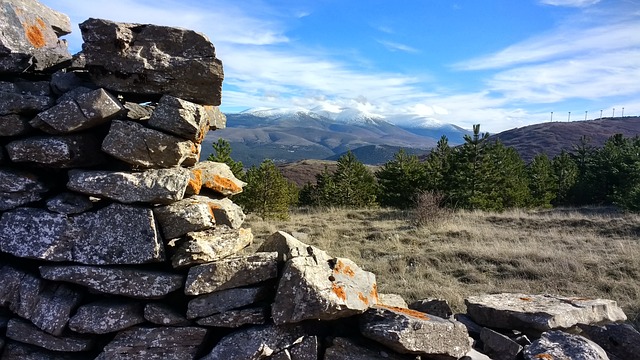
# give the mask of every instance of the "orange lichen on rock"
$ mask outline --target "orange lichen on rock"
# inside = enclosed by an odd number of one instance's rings
[[[526,301],[532,301],[532,299],[528,297],[522,297],[518,299],[521,299],[519,300]]]
[[[358,293],[358,297],[364,304],[369,305],[369,300],[365,295],[360,292]]]
[[[218,175],[214,175],[213,181],[207,181],[204,186],[215,191],[222,192],[225,190],[228,190],[235,193],[241,192],[242,188],[237,185],[231,180],[227,178],[222,177]]]
[[[340,273],[346,275],[350,277],[354,277],[355,273],[351,267],[338,260],[334,269],[333,269],[336,274]]]
[[[220,209],[220,207],[219,206],[212,203],[210,203],[208,204],[209,210],[211,217],[215,219],[214,211]]]
[[[414,310],[409,309],[390,306],[384,305],[382,304],[378,304],[377,306],[388,309],[392,311],[424,320],[429,320],[429,317],[424,313]]]
[[[190,191],[194,194],[199,194],[201,190],[202,186],[202,170],[191,170],[191,178],[189,181],[187,186]]]
[[[338,285],[334,282],[333,284],[332,282],[332,290],[335,295],[340,299],[344,301],[346,301],[347,296],[345,291],[344,288]]]
[[[42,31],[45,27],[46,24],[41,19],[37,18],[36,23],[24,23],[22,24],[25,31],[25,34],[29,42],[36,48],[43,48],[46,44],[46,40],[44,35]]]
[[[553,360],[553,357],[550,355],[545,353],[543,354],[539,354],[534,357],[536,358],[546,360]]]

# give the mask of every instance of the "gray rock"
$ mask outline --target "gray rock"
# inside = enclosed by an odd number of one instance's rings
[[[203,202],[206,202],[213,213],[216,225],[224,225],[234,229],[239,229],[242,225],[246,217],[241,207],[236,204],[228,198],[218,199],[214,199],[202,196],[194,196],[191,198],[196,198]]]
[[[392,353],[390,350],[379,347],[372,346],[368,344],[364,346],[357,343],[353,340],[348,338],[337,337],[332,340],[331,346],[327,348],[323,359],[326,360],[415,360],[415,357],[411,357]]]
[[[163,93],[200,104],[213,105],[220,105],[223,76],[222,62],[215,58],[215,48],[204,35],[188,30],[152,25],[118,23],[99,19],[89,19],[79,25],[84,39],[83,50],[87,66],[95,83],[102,87],[124,93],[147,94],[154,98]]]
[[[327,261],[332,258],[325,252],[316,247],[303,243],[288,233],[281,231],[277,231],[269,236],[260,246],[257,251],[262,252],[278,252],[278,260],[281,262],[285,262],[296,257],[305,257],[310,256],[314,257],[319,261]]]
[[[148,125],[153,128],[166,132],[197,143],[202,143],[206,134],[209,130],[210,121],[208,112],[200,105],[168,95],[164,95],[160,100],[149,120]]]
[[[207,330],[199,327],[159,327],[155,328],[137,327],[120,332],[116,336],[110,343],[106,345],[103,351],[95,360],[117,359],[144,360],[151,360],[155,359],[162,360],[166,359],[177,360],[190,360],[194,359],[206,337]]]
[[[47,126],[39,128],[49,133],[49,129],[53,129],[55,133],[66,133],[75,132],[92,128],[107,122],[115,117],[125,109],[123,107],[116,98],[102,89],[97,89],[77,96],[75,100],[70,99],[62,102],[40,113],[32,120],[31,125],[36,127],[43,122]]]
[[[484,353],[490,356],[495,360],[516,360],[523,349],[523,347],[508,337],[504,335],[485,327],[481,330],[480,337],[484,345]]]
[[[566,333],[558,330],[543,332],[541,338],[535,341],[523,351],[525,360],[538,360],[542,359],[546,360],[559,359],[584,360],[609,360],[604,350],[599,346],[593,342],[581,336]]]
[[[578,325],[585,336],[600,346],[609,354],[611,354],[621,359],[632,359],[640,354],[640,333],[630,325],[625,323],[613,323],[600,326]]]
[[[154,214],[166,239],[173,239],[184,235],[190,232],[202,231],[213,228],[216,224],[213,212],[209,205],[208,198],[200,197],[189,197],[168,205],[154,208]]]
[[[241,193],[246,183],[238,179],[232,172],[227,164],[209,161],[204,161],[196,164],[191,168],[192,176],[192,180],[187,190],[188,194],[199,194],[203,188],[212,190],[224,196],[229,196]]]
[[[102,144],[102,150],[113,157],[140,168],[166,168],[180,165],[189,166],[193,165],[198,161],[200,153],[200,146],[190,141],[166,134],[157,130],[150,129],[137,122],[129,121],[113,120],[109,131]]]
[[[20,81],[10,82],[0,81],[0,115],[20,114],[29,115],[34,115],[49,108],[55,104],[54,98],[50,94],[48,82],[42,82]],[[0,59],[3,57],[0,53]]]
[[[227,121],[226,117],[220,110],[218,106],[205,105],[204,107],[206,112],[208,113],[209,121],[209,126],[211,130],[223,129],[226,128],[226,121]]]
[[[34,174],[24,171],[5,168],[0,168],[0,211],[4,211],[18,207],[32,202],[41,200],[43,196],[42,194],[48,191],[49,187]]]
[[[18,74],[33,70],[40,71],[46,71],[72,58],[68,51],[66,41],[58,39],[58,36],[70,29],[69,18],[62,14],[56,12],[34,0],[13,0],[11,1],[3,1],[0,7],[0,31],[3,35],[0,39],[0,73],[14,73]]]
[[[107,300],[102,300],[81,306],[77,309],[76,314],[70,318],[68,325],[70,329],[78,333],[101,334],[109,333],[119,331],[145,322],[143,315],[143,308],[141,303]]]
[[[212,229],[204,231],[188,233],[183,240],[178,245],[172,258],[172,267],[177,268],[188,266],[192,266],[215,261],[234,255],[252,243],[253,239],[253,235],[250,229],[231,229],[223,224]]]
[[[192,325],[190,320],[186,319],[183,315],[177,312],[172,306],[162,303],[147,303],[144,308],[144,318],[148,321],[154,324],[168,326],[188,326]]]
[[[109,198],[124,203],[142,202],[156,204],[168,204],[182,199],[189,180],[189,170],[177,167],[168,169],[153,169],[142,172],[125,172],[93,171],[73,170],[69,171],[69,181],[66,188],[74,191],[102,198]]]
[[[92,134],[80,134],[76,135],[54,136],[38,136],[10,142],[6,147],[9,157],[12,161],[17,163],[24,162],[33,163],[44,167],[59,168],[66,168],[98,165],[104,162],[104,157],[100,149],[100,144],[98,139]]]
[[[384,345],[400,353],[421,355],[450,357],[456,359],[465,355],[470,349],[468,334],[464,325],[456,321],[441,318],[412,310],[396,308],[388,308],[378,306],[370,309],[360,317],[360,330],[363,335]]]
[[[0,249],[17,257],[57,261],[71,261],[91,265],[136,264],[164,261],[164,247],[155,227],[154,217],[150,209],[118,204],[112,204],[95,212],[85,213],[72,217],[35,208],[21,208],[4,213],[0,219]],[[26,244],[24,239],[31,239]]]
[[[89,266],[40,266],[40,272],[42,277],[49,280],[69,282],[81,285],[100,293],[124,296],[143,299],[154,299],[161,298],[182,287],[184,280],[183,275],[166,273],[158,271],[142,270],[131,268],[121,268]]]
[[[190,319],[208,316],[219,313],[253,304],[266,298],[273,293],[273,289],[269,286],[257,286],[259,287],[237,288],[223,290],[212,293],[199,296],[189,301],[186,316]]]
[[[0,136],[17,136],[26,134],[30,132],[32,128],[29,124],[29,118],[22,115],[14,114],[9,114],[7,115],[0,115]]]
[[[40,329],[57,336],[61,335],[68,321],[70,313],[76,308],[80,301],[81,294],[65,285],[47,282],[27,273],[6,265],[0,268],[0,304],[4,304],[15,314],[30,321]]]
[[[378,304],[385,305],[391,307],[404,308],[408,308],[408,306],[406,302],[403,297],[397,294],[388,294],[378,293]]]
[[[209,354],[200,360],[226,360],[230,359],[239,360],[250,360],[265,359],[272,355],[293,347],[298,343],[302,342],[308,336],[302,327],[296,326],[259,325],[238,331],[226,336],[222,339],[218,343]]]
[[[52,351],[77,352],[89,351],[95,346],[95,339],[89,337],[72,334],[67,334],[59,336],[54,336],[41,330],[29,322],[18,318],[14,318],[9,321],[6,334],[7,338],[15,340],[24,343],[35,345]]]
[[[46,205],[47,209],[53,212],[66,215],[76,214],[88,211],[93,208],[93,202],[86,196],[75,193],[65,192],[56,195],[46,200]]]
[[[253,255],[232,257],[206,264],[195,266],[189,269],[184,292],[188,295],[199,295],[227,289],[256,284],[263,281],[277,277],[278,273],[277,264],[277,253],[257,253]]]
[[[408,306],[411,309],[437,316],[443,318],[448,318],[453,315],[453,312],[447,301],[443,299],[433,299],[429,298],[415,301]]]
[[[197,324],[205,326],[233,328],[237,328],[241,326],[249,324],[256,325],[265,324],[269,316],[269,306],[265,307],[257,307],[235,310],[231,310],[205,317],[197,320]]]
[[[7,343],[0,357],[4,360],[86,360],[86,354],[68,353],[46,350],[40,347],[24,344],[20,342],[7,342]]]
[[[272,307],[272,316],[275,324],[294,323],[309,319],[332,320],[361,313],[378,302],[377,286],[374,274],[363,270],[350,260],[342,258],[331,259],[327,261],[319,261],[312,257],[297,257],[288,261],[283,269],[274,303]]]
[[[572,297],[564,297],[548,295],[532,295],[504,293],[470,297],[465,300],[467,307],[467,314],[476,322],[481,325],[496,328],[524,330],[534,329],[540,331],[561,328],[569,328],[578,324],[596,324],[602,322],[612,322],[626,320],[626,316],[615,301],[603,299],[591,299]]]

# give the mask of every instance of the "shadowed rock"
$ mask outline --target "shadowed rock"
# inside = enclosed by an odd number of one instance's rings
[[[167,94],[200,104],[213,105],[220,105],[223,76],[222,62],[215,57],[215,49],[205,35],[189,30],[153,25],[120,23],[99,19],[88,19],[79,25],[84,39],[83,52],[93,81],[100,86],[117,92],[134,93],[139,96],[148,95],[148,100]]]
[[[134,298],[147,299],[161,298],[182,287],[184,279],[182,275],[166,273],[157,271],[141,270],[130,268],[119,268],[88,266],[40,266],[40,272],[42,277],[49,280],[69,282],[81,285],[100,293],[125,296]]]
[[[516,360],[523,348],[522,346],[506,336],[490,329],[485,327],[481,330],[480,337],[484,345],[484,353],[491,356],[495,360]]]
[[[0,211],[6,211],[32,202],[42,200],[43,194],[50,189],[33,174],[25,171],[2,168],[0,171]]]
[[[191,198],[207,204],[212,211],[217,225],[224,225],[234,229],[239,229],[246,217],[241,207],[236,204],[228,198],[214,199],[203,196],[194,195]]]
[[[59,336],[54,336],[39,329],[29,322],[18,318],[14,318],[9,321],[7,328],[6,336],[11,339],[24,343],[35,345],[49,350],[65,352],[78,352],[89,351],[94,347],[95,339],[90,337],[73,334],[66,334]]]
[[[8,341],[1,355],[3,360],[86,360],[86,354],[68,353],[46,350],[40,347],[30,345],[19,342],[10,342]]]
[[[277,262],[277,253],[257,253],[252,255],[232,257],[206,264],[195,266],[190,268],[185,285],[185,294],[190,295],[197,295],[209,293],[216,291],[250,285],[274,278],[278,275]]]
[[[7,115],[0,115],[0,136],[17,136],[26,134],[30,132],[32,128],[29,124],[29,118],[25,116],[16,114],[9,114]],[[0,99],[2,98],[2,94],[0,92]]]
[[[182,241],[180,241],[172,258],[172,266],[175,268],[198,265],[219,260],[237,254],[238,252],[251,244],[253,240],[253,235],[250,229],[232,229],[224,225],[220,225],[213,229],[197,232],[188,233]]]
[[[55,104],[54,98],[51,95],[48,82],[44,81],[36,82],[21,80],[13,82],[0,81],[0,115],[21,114],[31,116],[36,114],[49,108]],[[26,124],[18,124],[10,128],[2,130],[3,136],[18,135],[14,132],[25,133],[28,129],[21,128]]]
[[[601,326],[597,326],[581,325],[579,326],[585,336],[596,343],[609,353],[621,359],[631,359],[640,354],[640,333],[630,325],[625,323],[618,323],[616,324],[608,324]]]
[[[108,154],[129,164],[142,168],[166,168],[180,165],[191,166],[198,161],[200,154],[200,146],[191,141],[166,134],[160,131],[148,128],[134,121],[113,120],[110,129],[102,144],[102,150]]]
[[[348,338],[337,337],[332,340],[331,346],[327,347],[323,360],[415,360],[415,357],[406,356],[393,353],[389,350],[380,348],[376,348],[368,344],[365,346],[360,345]]]
[[[241,193],[246,183],[238,179],[232,172],[227,164],[209,161],[204,161],[198,163],[191,168],[192,175],[192,179],[187,190],[187,194],[199,194],[202,188],[209,189],[214,191],[224,196],[229,196]]]
[[[283,269],[274,303],[272,309],[272,316],[275,324],[294,323],[309,319],[332,320],[361,313],[378,302],[377,287],[374,274],[364,271],[349,259],[340,258],[325,260],[309,257],[296,257],[288,261]]]
[[[563,297],[548,295],[532,295],[504,293],[500,294],[485,295],[470,297],[464,300],[467,306],[467,314],[477,323],[488,327],[523,330],[531,329],[542,331],[559,328],[569,328],[578,324],[596,324],[602,322],[612,322],[626,320],[626,316],[615,301],[603,299],[591,299],[571,297]]]
[[[448,318],[453,315],[453,312],[447,301],[443,299],[422,299],[414,302],[409,305],[409,308],[415,310],[443,318]]]
[[[47,209],[56,213],[68,215],[80,213],[90,210],[93,206],[93,202],[86,196],[74,193],[64,192],[56,195],[51,198],[47,199],[46,204]]]
[[[73,170],[69,171],[69,181],[66,185],[68,189],[93,196],[110,198],[123,203],[129,203],[142,202],[156,204],[168,204],[182,199],[189,179],[189,170],[178,167],[169,169],[153,169],[142,172],[127,172],[93,171]]]
[[[187,326],[192,325],[190,321],[168,304],[160,303],[147,303],[144,308],[144,318],[151,323],[166,326]]]
[[[144,322],[142,303],[102,300],[81,306],[77,309],[76,313],[69,321],[68,327],[72,330],[79,333],[102,334],[119,331]]]
[[[120,332],[116,336],[103,350],[103,351],[95,360],[120,359],[156,359],[189,360],[194,359],[207,334],[207,330],[199,327],[159,327],[155,328],[137,327]]]
[[[241,326],[249,324],[256,325],[265,324],[269,316],[269,307],[263,307],[255,307],[237,310],[230,310],[202,318],[197,320],[197,324],[205,326],[232,328],[237,328]]]
[[[100,142],[93,134],[79,134],[77,135],[53,136],[38,136],[10,142],[6,147],[10,159],[14,162],[19,163],[23,162],[32,163],[45,167],[52,168],[66,168],[97,165],[104,162],[104,157],[100,149]]]
[[[523,352],[525,360],[556,359],[589,360],[609,360],[604,350],[595,343],[581,336],[570,334],[560,331],[555,330],[543,333],[540,339],[536,340],[529,346]]]
[[[264,299],[272,293],[273,289],[269,286],[258,286],[260,287],[236,288],[219,291],[209,294],[199,296],[189,301],[187,311],[187,318],[191,319],[196,318],[203,317],[243,307],[257,302]]]
[[[462,324],[452,320],[444,319],[412,310],[398,308],[374,307],[365,312],[360,318],[360,330],[363,335],[384,345],[400,353],[449,357],[457,359],[463,356],[470,350],[470,346],[466,329]]]
[[[197,143],[202,143],[206,134],[209,130],[210,119],[209,114],[203,106],[168,95],[164,95],[153,112],[148,122],[150,127],[166,132]]]

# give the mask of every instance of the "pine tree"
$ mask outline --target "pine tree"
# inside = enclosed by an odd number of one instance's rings
[[[426,189],[438,192],[446,192],[450,189],[452,154],[453,152],[448,143],[448,138],[444,135],[438,141],[436,146],[429,154],[424,164],[426,175]]]
[[[578,177],[578,168],[571,155],[565,151],[563,149],[560,154],[555,157],[552,161],[552,166],[554,175],[556,192],[554,200],[552,204],[556,206],[561,205],[569,205],[571,202],[571,196]]]
[[[222,138],[219,138],[217,142],[212,144],[213,150],[214,148],[214,153],[210,154],[207,159],[208,161],[212,161],[224,163],[228,165],[233,173],[237,178],[244,179],[244,170],[242,162],[237,162],[231,158],[231,147],[229,142]]]
[[[528,166],[527,170],[529,181],[529,187],[531,194],[531,206],[543,208],[552,208],[552,201],[555,199],[558,192],[556,180],[554,174],[552,163],[546,154],[538,154]]]
[[[482,167],[485,154],[485,148],[487,144],[488,134],[484,133],[480,133],[480,124],[473,126],[473,136],[465,135],[464,137],[465,143],[459,147],[455,148],[453,152],[451,166],[448,184],[449,188],[447,192],[449,203],[455,207],[468,208],[474,208],[483,202],[477,197],[480,190],[480,186],[483,180]]]
[[[362,163],[358,161],[354,154],[349,151],[337,160],[337,169],[333,176],[333,184],[335,187],[335,192],[332,199],[334,205],[357,208],[362,208],[372,206],[376,204],[377,185],[374,177],[370,170]]]
[[[249,213],[253,212],[264,218],[287,219],[289,215],[289,208],[297,203],[297,187],[286,179],[280,172],[275,165],[272,160],[267,159],[262,162],[259,167],[252,166],[246,173],[246,180],[248,184],[244,189],[241,199],[238,203],[243,206],[245,211]]]
[[[412,206],[416,195],[422,191],[426,190],[426,169],[420,162],[417,156],[413,155],[409,155],[402,149],[394,155],[394,159],[384,164],[375,174],[379,187],[379,191],[378,200],[381,205],[402,208],[407,208]]]

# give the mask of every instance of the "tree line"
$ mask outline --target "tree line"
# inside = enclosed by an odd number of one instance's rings
[[[272,161],[267,160],[244,171],[242,164],[232,160],[230,144],[222,139],[213,145],[215,153],[208,160],[228,163],[237,176],[248,183],[244,192],[233,199],[248,212],[255,212],[266,218],[287,218],[290,206],[334,206],[358,208],[376,206],[384,206],[404,209],[415,207],[418,194],[432,193],[442,200],[442,207],[502,211],[509,208],[550,208],[556,206],[613,205],[632,211],[640,211],[640,137],[626,138],[618,133],[608,139],[602,147],[592,146],[586,136],[569,151],[564,151],[552,158],[544,154],[538,155],[527,165],[515,150],[504,145],[498,140],[492,140],[475,124],[472,135],[465,135],[463,145],[451,147],[446,136],[442,137],[424,161],[401,150],[390,160],[373,173],[350,152],[338,159],[336,171],[325,170],[316,176],[316,184],[309,183],[301,188],[284,178]]]

